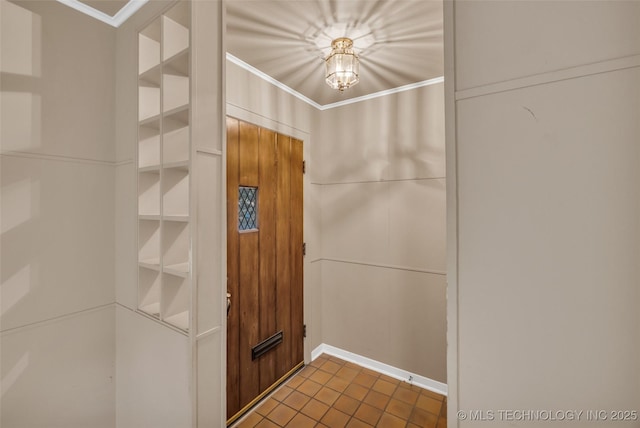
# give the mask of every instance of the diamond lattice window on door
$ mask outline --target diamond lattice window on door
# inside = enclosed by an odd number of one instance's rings
[[[254,187],[239,186],[238,219],[238,227],[240,231],[257,230],[258,228],[258,188]]]

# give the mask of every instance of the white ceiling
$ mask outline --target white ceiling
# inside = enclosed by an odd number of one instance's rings
[[[317,103],[325,105],[430,80],[443,76],[443,0],[230,0],[227,3],[227,50],[230,54]],[[332,38],[347,36],[354,40],[354,47],[360,58],[360,83],[342,93],[332,89],[324,82],[324,58],[328,52]]]
[[[227,50],[236,63],[263,74],[285,86],[317,106],[324,106],[398,88],[420,86],[443,76],[443,0],[226,0]],[[331,40],[338,37],[351,37],[354,41],[354,47],[360,58],[360,83],[342,93],[332,89],[324,82],[324,58],[329,51]],[[149,0],[58,0],[58,1],[116,27]]]

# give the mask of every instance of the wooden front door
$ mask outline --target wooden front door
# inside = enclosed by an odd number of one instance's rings
[[[227,249],[228,291],[231,303],[228,314],[227,345],[227,416],[230,423],[294,369],[303,363],[303,186],[303,146],[302,141],[232,118],[227,118]]]

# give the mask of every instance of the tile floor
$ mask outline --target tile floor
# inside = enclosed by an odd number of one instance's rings
[[[365,428],[369,427],[390,428],[402,427],[447,428],[447,404],[446,397],[328,355],[323,354],[286,382],[247,415],[232,427],[239,428],[278,428],[282,427],[303,428],[312,427],[323,428]]]

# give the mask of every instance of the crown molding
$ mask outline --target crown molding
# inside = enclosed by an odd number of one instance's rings
[[[362,96],[324,105],[319,109],[325,110],[364,101],[389,95],[411,90],[444,82],[444,76],[434,78],[410,84],[409,84],[394,88],[377,92]]]
[[[242,68],[251,73],[271,84],[316,108],[322,110],[323,106],[291,88],[256,68],[227,52],[226,55],[226,59],[230,62],[237,65]]]
[[[130,17],[149,1],[147,0],[131,0],[113,16],[111,16],[88,5],[77,0],[55,0],[80,12],[111,26],[117,28],[121,25]]]
[[[228,61],[239,66],[247,71],[268,82],[308,104],[313,107],[319,110],[326,110],[389,95],[401,92],[407,91],[426,86],[443,83],[445,78],[442,76],[427,80],[405,85],[399,87],[381,91],[366,95],[328,104],[322,105],[316,102],[265,73],[227,52],[226,57]]]

